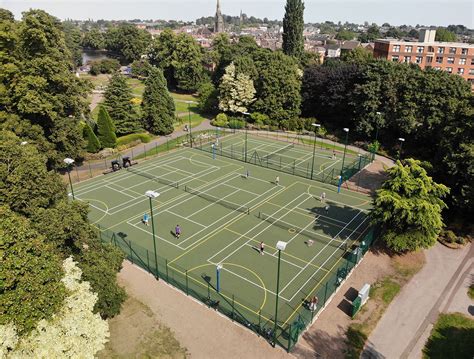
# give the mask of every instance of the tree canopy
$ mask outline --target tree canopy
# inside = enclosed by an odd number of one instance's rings
[[[382,189],[378,190],[374,201],[374,205],[371,215],[374,222],[382,225],[383,229],[382,237],[389,247],[397,252],[410,251],[429,247],[434,245],[443,226],[441,212],[446,206],[442,199],[450,192],[446,186],[434,182],[432,178],[428,176],[426,170],[421,166],[421,162],[413,159],[407,159],[402,162],[398,161],[395,167],[388,170],[389,179],[383,183]]]
[[[283,21],[283,52],[287,55],[299,58],[303,55],[304,49],[304,40],[303,36],[304,24],[304,4],[302,0],[287,0],[285,8],[285,13]]]
[[[233,62],[230,65],[226,67],[225,73],[221,80],[219,87],[219,109],[226,112],[237,113],[241,113],[248,112],[248,108],[255,100],[255,88],[252,81],[249,76],[244,73],[238,73]]]
[[[141,58],[141,56],[145,54],[147,47],[151,41],[151,35],[146,31],[138,28],[132,24],[128,23],[120,23],[118,26],[109,28],[105,35],[105,43],[107,50],[117,53],[128,63],[130,63]]]

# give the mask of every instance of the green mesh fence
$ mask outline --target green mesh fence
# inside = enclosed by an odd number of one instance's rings
[[[153,275],[206,305],[211,309],[218,311],[232,320],[251,330],[273,344],[273,332],[275,324],[273,314],[262,311],[244,299],[224,290],[217,291],[209,279],[204,276],[193,273],[188,273],[187,269],[181,267],[175,264],[169,265],[168,260],[157,255],[155,260],[154,253],[136,244],[122,233],[117,233],[107,230],[103,230],[99,227],[98,236],[102,242],[111,244],[121,249],[125,254],[127,259]],[[321,284],[316,282],[310,284],[316,284],[316,291],[312,293],[307,293],[303,287],[299,293],[308,300],[314,296],[318,297],[318,304],[315,310],[310,310],[307,301],[298,308],[293,315],[284,322],[278,320],[276,334],[276,344],[290,352],[297,343],[301,334],[309,327],[350,273],[359,262],[375,240],[377,236],[374,228],[371,228],[362,240],[360,245],[347,251],[339,266],[331,271]]]

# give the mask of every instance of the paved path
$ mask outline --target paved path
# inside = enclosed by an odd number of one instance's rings
[[[469,245],[459,250],[452,250],[438,243],[434,247],[426,251],[426,264],[401,291],[391,304],[373,332],[370,336],[362,358],[385,358],[389,359],[404,358],[420,358],[422,349],[431,329],[437,318],[439,312],[446,311],[455,303],[460,303],[456,299],[459,291],[463,291],[467,297],[466,291],[463,285],[467,276],[472,275],[474,264],[474,245]]]

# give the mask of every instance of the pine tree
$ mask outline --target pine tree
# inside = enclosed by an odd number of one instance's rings
[[[143,98],[141,106],[142,110],[142,122],[145,129],[154,134],[166,135],[173,132],[173,124],[175,107],[174,102],[168,91],[165,78],[161,69],[154,68],[149,72],[149,76],[145,83],[146,86],[143,94]]]
[[[89,153],[96,153],[100,150],[101,146],[99,139],[97,137],[92,129],[88,123],[86,123],[83,130],[83,134],[84,138],[87,142],[87,144],[86,148]]]
[[[137,115],[131,101],[133,98],[131,89],[127,83],[125,78],[123,75],[116,73],[112,77],[104,95],[105,100],[104,103],[111,118],[114,124],[116,133],[120,136],[136,132],[140,130],[140,127]]]
[[[283,51],[286,55],[293,56],[300,59],[304,53],[304,37],[303,39],[304,21],[303,17],[304,9],[304,4],[302,0],[287,0],[285,8],[285,15],[283,21]]]
[[[98,139],[101,145],[105,148],[115,148],[117,139],[115,132],[115,128],[111,119],[105,107],[101,105],[99,111],[97,125],[98,123]]]

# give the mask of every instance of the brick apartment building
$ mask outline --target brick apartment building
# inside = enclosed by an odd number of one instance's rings
[[[397,62],[412,63],[418,64],[422,69],[431,67],[435,69],[442,70],[459,75],[470,82],[472,89],[474,90],[474,44],[447,42],[436,42],[435,39],[436,30],[423,29],[420,32],[419,42],[413,42],[390,39],[380,39],[375,41],[374,50],[374,56]]]

